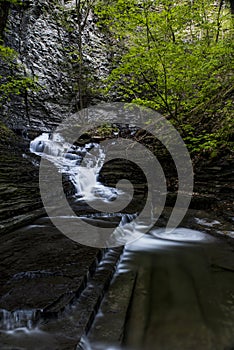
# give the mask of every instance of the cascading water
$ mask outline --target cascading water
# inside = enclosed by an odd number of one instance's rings
[[[76,194],[77,200],[84,200],[88,202],[97,199],[101,199],[105,201],[113,200],[118,195],[122,193],[120,190],[102,185],[98,180],[98,174],[105,161],[105,154],[103,149],[98,143],[89,143],[84,146],[76,146],[66,143],[59,134],[53,134],[53,138],[51,140],[49,134],[44,133],[30,143],[30,151],[49,160],[55,164],[60,172],[68,175],[76,190]]]
[[[67,174],[75,189],[75,203],[73,203],[77,209],[76,214],[83,220],[87,220],[96,227],[105,227],[110,224],[107,221],[111,223],[112,227],[114,222],[116,228],[111,234],[107,246],[110,242],[115,245],[124,245],[128,239],[134,240],[144,233],[143,231],[147,226],[139,222],[135,223],[136,213],[130,214],[122,213],[117,209],[115,214],[108,214],[108,203],[112,202],[116,199],[124,203],[131,198],[131,194],[125,192],[118,188],[108,187],[98,181],[99,173],[106,159],[106,151],[104,147],[96,143],[89,143],[82,146],[72,145],[68,143],[58,134],[51,135],[44,133],[31,142],[30,147],[30,151],[52,162],[62,174]],[[104,203],[104,207],[98,212],[90,213],[90,207],[92,211],[92,202],[99,203]],[[75,204],[79,201],[84,201],[81,206]],[[62,220],[65,216],[57,216]],[[91,206],[84,207],[85,203]],[[84,209],[80,213],[80,207]],[[123,209],[127,206],[123,204]],[[75,218],[72,215],[71,219]],[[107,214],[105,209],[107,207]],[[66,216],[66,219],[70,218]]]
[[[23,329],[25,328],[30,330],[31,329],[35,326],[37,320],[38,312],[37,310],[18,310],[11,312],[7,310],[1,309],[0,312],[0,329],[3,330],[7,331],[11,331],[15,329]]]

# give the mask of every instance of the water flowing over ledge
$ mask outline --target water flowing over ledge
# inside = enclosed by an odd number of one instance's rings
[[[122,213],[115,208],[115,212],[111,213],[113,204],[125,208],[132,201],[133,191],[131,183],[127,180],[123,180],[119,181],[116,187],[107,186],[102,184],[99,180],[100,171],[105,163],[106,155],[106,151],[105,146],[95,143],[89,143],[82,146],[72,145],[64,141],[63,137],[57,133],[51,135],[44,133],[31,142],[30,150],[34,153],[54,164],[58,172],[68,176],[75,190],[73,198],[75,199],[75,205],[78,210],[78,217],[82,218],[83,222],[99,226],[104,225],[100,234],[104,232],[109,225],[104,222],[104,220],[112,222],[116,221],[117,225],[110,232],[109,238],[104,238],[104,243],[99,243],[109,246],[114,246],[123,245],[127,242],[137,239],[144,233],[147,228],[147,223],[137,218],[138,209],[135,206],[135,212],[129,213],[128,212]],[[77,218],[74,212],[70,211],[65,214],[65,210],[60,210],[60,215],[50,212],[50,217],[61,227],[66,228],[74,224],[77,232],[81,231]],[[96,238],[93,239],[91,234],[91,241],[84,240],[81,236],[77,241],[81,243],[96,246]],[[85,202],[86,208],[86,213],[80,214],[79,210]],[[90,208],[102,208],[90,214],[87,214]],[[147,221],[151,223],[151,218],[146,218]],[[69,238],[76,240],[72,234]],[[116,144],[114,139],[111,144]],[[93,226],[89,226],[90,232]]]
[[[34,329],[39,317],[39,314],[38,310],[18,310],[10,312],[10,311],[2,309],[0,309],[0,330],[7,331],[9,332],[17,329],[22,330],[30,331],[30,330]]]
[[[54,163],[60,172],[68,175],[75,188],[77,200],[83,200],[90,202],[100,198],[104,201],[110,201],[115,199],[119,195],[123,194],[122,191],[102,185],[98,180],[98,176],[105,160],[105,150],[97,143],[89,143],[84,146],[76,146],[66,143],[59,134],[53,134],[53,138],[51,139],[49,133],[44,133],[30,143],[30,151],[49,160]],[[95,152],[90,153],[91,150]]]

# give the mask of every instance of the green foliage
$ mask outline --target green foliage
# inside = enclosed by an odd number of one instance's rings
[[[176,2],[169,0],[100,0],[97,5],[96,12],[99,17],[100,27],[108,28],[117,41],[121,41],[124,45],[120,58],[110,75],[107,82],[106,94],[115,91],[123,101],[133,102],[153,108],[167,116],[182,133],[193,152],[208,151],[212,152],[219,147],[226,136],[230,123],[230,117],[226,113],[221,123],[222,127],[214,132],[208,128],[200,135],[190,135],[186,129],[188,113],[200,106],[204,107],[203,113],[206,113],[223,90],[233,85],[234,80],[233,67],[234,50],[233,35],[233,24],[231,14],[221,1],[216,7],[213,0],[197,0],[192,2],[183,0]],[[196,130],[198,120],[189,118],[189,125]],[[222,107],[220,113],[225,112]]]
[[[0,58],[5,62],[9,62],[9,60],[11,61],[17,57],[17,53],[12,49],[8,47],[1,45],[0,46]]]
[[[211,133],[207,134],[204,130],[199,136],[194,136],[195,132],[194,128],[190,125],[189,126],[189,132],[188,132],[186,137],[184,137],[184,140],[187,144],[188,148],[191,152],[192,153],[208,152],[214,155],[217,155],[217,151],[219,144],[219,143],[215,134]]]
[[[113,135],[113,132],[118,132],[118,128],[113,126],[109,123],[105,123],[103,124],[95,130],[95,134],[96,134],[103,137],[109,137]]]
[[[0,60],[4,69],[4,73],[8,71],[8,74],[0,75],[0,103],[4,103],[4,101],[9,100],[15,95],[19,95],[24,94],[26,90],[31,90],[35,91],[39,89],[39,87],[35,79],[22,73],[23,69],[23,66],[18,64],[17,61],[18,53],[14,50],[10,48],[0,44]],[[13,72],[12,76],[9,72]]]
[[[1,2],[3,2],[16,5],[23,5],[23,0],[0,0],[0,5],[1,7]]]
[[[74,20],[72,20],[72,18],[74,15],[76,11],[74,6],[67,8],[62,5],[57,4],[54,12],[55,18],[57,23],[61,26],[68,32],[72,33],[74,30]]]
[[[0,121],[0,144],[2,143],[9,142],[9,140],[14,139],[15,135],[7,126]]]
[[[35,80],[30,77],[19,76],[17,77],[10,76],[4,77],[0,76],[0,101],[6,99],[7,97],[8,101],[12,96],[13,95],[19,95],[25,92],[25,90],[34,90],[34,91],[39,88],[36,84]]]

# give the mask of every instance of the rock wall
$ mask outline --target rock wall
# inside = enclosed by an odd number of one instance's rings
[[[19,53],[18,62],[23,73],[30,76],[38,82],[38,91],[27,91],[22,95],[17,96],[11,101],[5,104],[2,111],[3,121],[12,129],[31,129],[50,130],[60,122],[64,116],[76,111],[79,101],[77,90],[79,65],[78,60],[78,20],[74,1],[59,2],[55,1],[36,0],[25,2],[24,6],[11,6],[5,33],[5,43]],[[98,96],[93,92],[101,78],[108,73],[109,57],[106,38],[96,26],[94,16],[90,11],[82,33],[82,43],[84,58],[82,69],[84,92],[84,100],[86,105],[97,102]]]
[[[0,122],[0,235],[3,233],[8,232],[11,228],[16,227],[22,223],[26,223],[43,214],[43,210],[38,209],[42,207],[39,190],[38,162],[25,152],[25,148],[27,148],[27,142],[15,134]]]
[[[11,5],[1,12],[0,21],[2,25],[1,29],[5,44],[18,52],[17,61],[18,65],[17,72],[31,77],[37,81],[38,90],[34,91],[26,91],[22,94],[16,95],[0,107],[0,232],[5,232],[23,222],[30,220],[44,213],[39,209],[42,205],[40,198],[38,173],[39,163],[29,152],[29,139],[42,132],[52,130],[65,116],[75,112],[80,103],[77,92],[79,65],[77,52],[79,48],[77,14],[74,1],[37,0],[31,1],[25,0],[22,5]],[[108,41],[96,26],[94,15],[90,12],[87,18],[82,34],[83,63],[81,72],[84,86],[83,97],[86,105],[98,102],[99,96],[93,92],[102,78],[108,74],[109,58],[108,47]],[[10,68],[3,64],[0,68],[0,76],[15,75]]]

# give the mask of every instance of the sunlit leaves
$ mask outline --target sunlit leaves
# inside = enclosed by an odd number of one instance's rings
[[[169,0],[99,0],[96,10],[99,17],[99,25],[109,31],[122,44],[120,58],[113,69],[108,79],[108,91],[116,90],[123,100],[132,101],[158,110],[166,115],[187,133],[184,127],[186,123],[186,114],[202,105],[205,110],[217,99],[222,90],[233,84],[234,78],[232,69],[234,52],[233,40],[233,25],[230,12],[225,6],[225,2],[216,2],[209,0],[198,0],[194,1],[182,0],[177,2]],[[219,137],[217,132],[213,133],[208,133],[201,136],[192,136],[188,134],[188,138],[196,151],[200,146],[205,150],[217,147]]]
[[[14,50],[8,47],[1,45],[0,46],[0,56],[1,60],[2,60],[6,62],[8,62],[16,58],[17,56],[17,52]]]
[[[22,72],[21,65],[17,61],[18,53],[14,50],[4,45],[0,45],[0,60],[2,67],[2,75],[0,75],[0,102],[3,103],[3,101],[8,100],[13,96],[23,94],[28,90],[37,90],[38,86],[36,80],[28,76],[25,76]],[[4,68],[5,74],[3,74],[3,66]],[[9,74],[12,70],[12,75]]]

